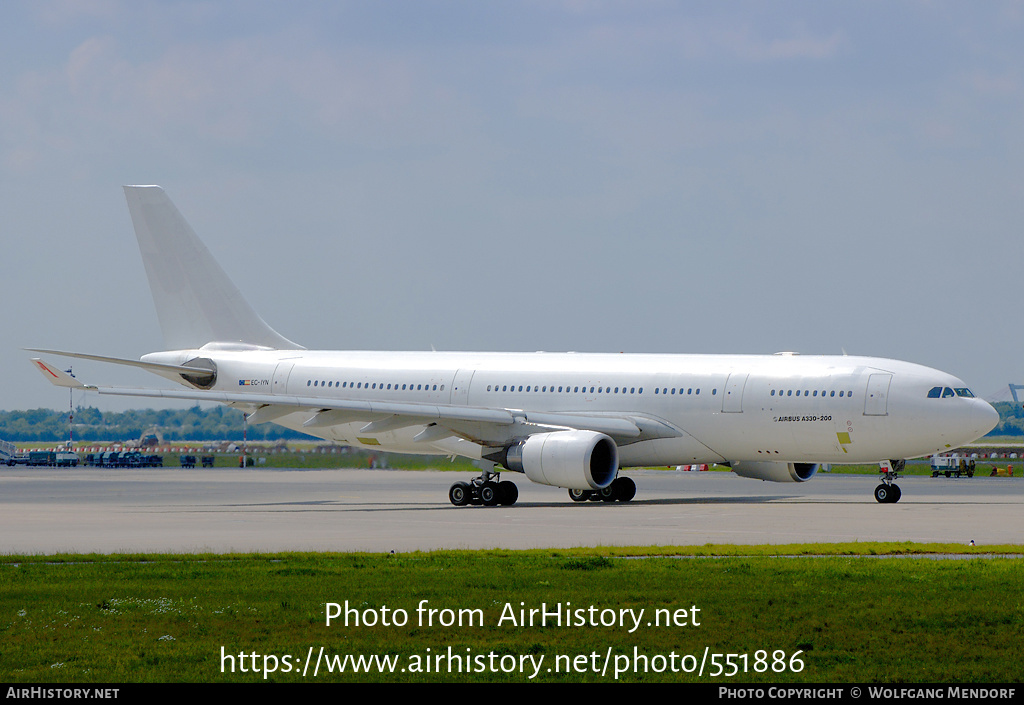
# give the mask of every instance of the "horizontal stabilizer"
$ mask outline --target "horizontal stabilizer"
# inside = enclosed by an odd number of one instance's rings
[[[63,351],[27,348],[28,351],[95,361],[134,367],[157,373],[164,372],[169,372],[183,374],[190,374],[209,375],[211,372],[210,368],[147,362],[121,358]]]
[[[38,358],[32,358],[31,361],[53,385],[61,387],[84,389],[88,387],[65,372],[50,364]]]

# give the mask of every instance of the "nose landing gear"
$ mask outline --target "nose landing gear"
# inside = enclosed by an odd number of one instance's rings
[[[893,482],[899,477],[898,473],[904,469],[905,465],[905,460],[896,460],[884,461],[880,463],[880,470],[882,483],[875,488],[874,493],[875,499],[880,503],[895,503],[899,501],[901,496],[901,489]]]

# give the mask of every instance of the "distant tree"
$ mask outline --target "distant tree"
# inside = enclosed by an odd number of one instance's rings
[[[241,411],[229,407],[217,406],[205,411],[197,406],[183,410],[162,410],[140,409],[117,412],[102,412],[92,407],[76,408],[74,438],[78,441],[123,441],[139,438],[143,432],[155,426],[159,429],[165,440],[241,440],[243,420]],[[68,438],[68,413],[45,409],[0,412],[0,439],[17,442],[60,442]],[[307,439],[311,436],[270,424],[247,427],[247,437],[254,440]]]

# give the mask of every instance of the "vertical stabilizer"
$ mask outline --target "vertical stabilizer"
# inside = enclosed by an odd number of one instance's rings
[[[197,348],[211,342],[242,343],[280,349],[298,349],[302,348],[277,333],[252,309],[160,186],[125,186],[124,190],[166,345],[171,349]]]

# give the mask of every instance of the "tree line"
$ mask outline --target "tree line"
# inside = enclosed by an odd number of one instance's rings
[[[1024,405],[1011,402],[996,402],[992,404],[998,412],[1000,417],[1000,421],[992,432],[987,435],[992,436],[1024,436]]]
[[[145,432],[157,429],[165,441],[206,440],[241,440],[243,430],[243,416],[240,410],[222,406],[205,409],[195,406],[188,409],[174,410],[135,409],[121,412],[105,412],[92,407],[79,407],[74,410],[72,422],[75,442],[123,441],[138,438]],[[60,442],[68,439],[69,425],[68,413],[47,409],[34,409],[17,411],[0,411],[0,439],[15,442]],[[248,426],[246,430],[247,438],[253,440],[308,439],[308,435],[268,423]]]
[[[156,427],[165,441],[242,439],[242,411],[228,407],[219,406],[204,410],[197,406],[182,410],[137,409],[120,412],[103,412],[93,407],[77,407],[72,418],[75,441],[122,441],[136,438]],[[0,439],[15,442],[59,442],[68,439],[68,413],[47,409],[17,411],[0,411]],[[1000,422],[989,435],[994,436],[1024,436],[1024,405],[1007,402],[995,402],[994,406],[1000,415]],[[246,436],[252,440],[310,439],[310,436],[269,423],[248,426]]]

